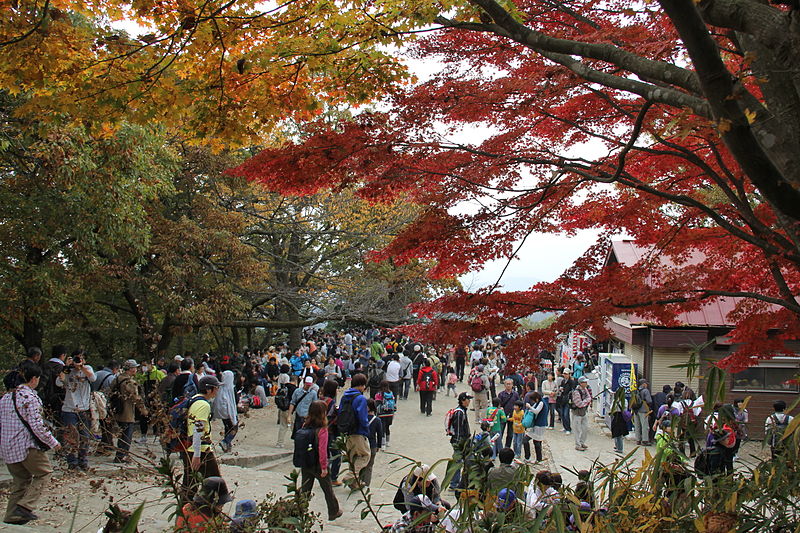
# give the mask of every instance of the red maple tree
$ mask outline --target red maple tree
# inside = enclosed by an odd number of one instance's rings
[[[643,3],[534,0],[499,3],[493,0],[473,0],[435,20],[441,29],[413,43],[411,54],[421,60],[436,58],[446,66],[429,80],[391,95],[391,112],[364,112],[345,125],[309,124],[303,142],[265,151],[231,172],[257,180],[277,192],[305,194],[328,188],[352,187],[373,201],[401,196],[426,207],[421,216],[375,257],[402,261],[417,257],[435,260],[430,276],[455,276],[495,259],[511,257],[532,232],[573,233],[586,228],[601,229],[600,240],[555,282],[539,283],[524,291],[457,292],[415,308],[432,321],[414,332],[440,341],[517,328],[517,319],[538,311],[561,311],[552,327],[516,338],[510,349],[520,355],[565,329],[588,329],[603,335],[607,316],[630,313],[666,326],[676,325],[679,312],[697,310],[712,298],[737,297],[731,336],[742,345],[721,364],[736,371],[761,358],[783,352],[785,339],[800,339],[800,306],[796,298],[800,278],[800,86],[796,58],[800,56],[800,28],[796,6],[769,5],[749,0],[663,0]],[[651,251],[635,265],[605,264],[611,238],[623,232]],[[481,206],[463,214],[465,203]],[[704,260],[687,261],[694,253]]]

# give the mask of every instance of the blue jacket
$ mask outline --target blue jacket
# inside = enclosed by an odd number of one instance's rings
[[[340,409],[343,401],[344,403],[346,398],[348,402],[351,401],[356,414],[356,418],[358,422],[358,427],[356,434],[362,435],[369,438],[369,419],[367,405],[367,399],[358,389],[350,388],[343,395],[339,405]]]
[[[303,360],[298,355],[293,355],[289,360],[292,370],[294,374],[299,376],[302,371],[303,367]]]

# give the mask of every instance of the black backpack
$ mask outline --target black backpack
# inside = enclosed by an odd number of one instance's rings
[[[346,435],[355,434],[358,428],[358,423],[355,410],[353,404],[354,396],[342,399],[339,408],[337,420],[337,428],[340,434]]]
[[[275,399],[275,403],[276,407],[282,411],[288,411],[291,401],[289,392],[289,388],[286,384],[282,384],[276,393]]]
[[[315,469],[319,466],[318,453],[318,437],[316,428],[304,427],[297,430],[294,437],[295,444],[293,458],[293,465],[298,468]]]
[[[120,380],[116,379],[110,388],[107,398],[107,407],[110,414],[120,414],[124,409],[124,404],[119,384]]]

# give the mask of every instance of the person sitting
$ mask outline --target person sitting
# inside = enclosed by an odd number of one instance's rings
[[[399,521],[392,525],[388,532],[392,533],[433,533],[439,530],[438,517],[439,507],[433,503],[425,496],[414,496],[409,503],[409,511],[403,515]]]
[[[409,505],[413,498],[417,496],[425,496],[433,503],[441,508],[441,510],[450,510],[451,504],[441,498],[441,489],[437,477],[426,464],[422,464],[415,467],[411,473],[402,480],[396,492],[393,504],[396,509],[402,513],[407,513],[410,509]]]
[[[223,507],[233,499],[224,480],[220,477],[213,476],[205,479],[200,490],[195,496],[192,502],[185,504],[178,514],[175,527],[175,533],[210,533],[219,529],[225,522]]]
[[[518,473],[518,469],[513,463],[515,456],[515,452],[510,448],[506,447],[501,449],[498,454],[499,465],[490,469],[487,476],[487,489],[491,495],[497,494],[503,488],[509,487],[514,488],[519,484]]]
[[[526,505],[532,518],[536,518],[539,513],[548,513],[559,496],[553,485],[554,484],[551,472],[544,470],[538,472],[528,487],[526,497]]]

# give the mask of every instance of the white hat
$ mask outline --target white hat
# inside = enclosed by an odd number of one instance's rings
[[[183,361],[184,358],[179,354],[177,354],[176,356],[175,354],[174,361],[180,362]]]
[[[311,376],[306,376],[304,382],[307,383],[312,383],[314,382],[314,378]]]
[[[415,344],[413,348],[414,351],[421,351],[422,347],[418,344]]]

